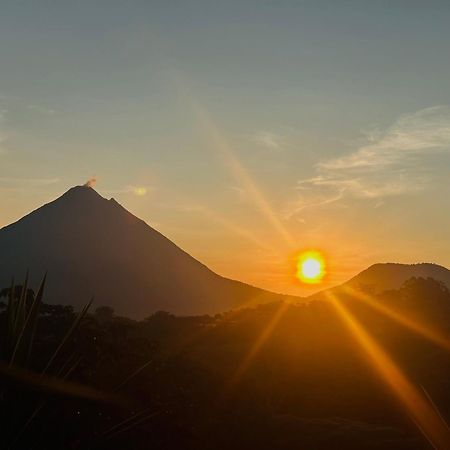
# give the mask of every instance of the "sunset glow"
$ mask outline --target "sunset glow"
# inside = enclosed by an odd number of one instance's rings
[[[0,1],[0,344],[0,397],[1,449],[148,448],[211,450],[219,449],[348,450],[450,450],[450,211],[446,200],[450,194],[450,59],[448,55],[450,2],[302,1],[146,1],[36,2]]]

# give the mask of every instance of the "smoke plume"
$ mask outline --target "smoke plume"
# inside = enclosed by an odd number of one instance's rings
[[[90,177],[83,186],[93,188],[95,185],[97,181],[97,178],[95,177]]]

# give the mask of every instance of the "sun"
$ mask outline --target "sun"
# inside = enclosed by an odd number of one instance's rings
[[[319,251],[310,250],[301,253],[298,257],[297,262],[297,270],[296,275],[299,280],[304,283],[311,284],[317,284],[321,282],[326,272],[325,269],[325,261],[323,256]]]

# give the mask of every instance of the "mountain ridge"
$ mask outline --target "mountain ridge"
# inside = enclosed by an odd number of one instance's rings
[[[141,318],[157,310],[164,310],[181,315],[212,314],[238,307],[268,301],[291,298],[220,276],[172,242],[162,234],[128,211],[114,199],[107,200],[89,186],[75,186],[56,199],[31,212],[15,222],[0,229],[0,282],[6,286],[10,281],[10,276],[24,273],[28,268],[34,278],[47,269],[50,278],[47,298],[51,303],[72,304],[78,307],[92,295],[96,297],[98,305],[110,305],[120,314]]]
[[[387,291],[401,288],[404,283],[412,278],[431,278],[444,284],[450,291],[450,270],[445,267],[435,263],[427,263],[423,262],[410,264],[385,262],[386,263],[376,263],[370,266],[340,285],[324,289],[305,298],[308,300],[321,300],[325,299],[327,293],[338,293],[348,288],[359,290],[372,294],[380,294]]]
[[[399,288],[410,277],[434,278],[450,287],[450,271],[444,267],[431,263],[406,264],[396,263],[376,263],[359,273],[343,284],[317,292],[307,297],[297,297],[274,293],[217,274],[144,221],[131,213],[113,198],[107,200],[91,187],[85,185],[73,187],[56,199],[43,205],[16,221],[0,229],[0,287],[9,286],[11,276],[23,276],[28,269],[31,274],[31,282],[35,285],[46,270],[49,275],[47,302],[69,304],[80,307],[93,295],[96,299],[96,305],[111,305],[119,315],[141,318],[157,310],[164,310],[181,315],[213,314],[244,306],[252,306],[258,303],[280,300],[299,302],[323,298],[325,292],[329,290],[336,291],[346,286],[378,293],[386,290]]]
[[[450,289],[450,271],[445,267],[435,263],[424,262],[408,264],[400,263],[385,262],[383,263],[377,263],[370,266],[353,277],[346,283],[355,286],[359,285],[363,287],[365,286],[370,289],[374,289],[378,293],[384,290],[395,289],[401,286],[404,282],[413,277],[420,278],[432,278],[443,283]]]

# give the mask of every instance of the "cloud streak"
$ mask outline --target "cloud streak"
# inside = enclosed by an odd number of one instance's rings
[[[152,186],[144,185],[128,185],[124,187],[119,189],[112,189],[102,190],[103,193],[108,194],[133,194],[139,197],[142,197],[156,190],[156,188]]]
[[[44,188],[51,185],[58,183],[60,179],[56,177],[52,178],[32,178],[10,177],[0,177],[0,191],[5,192],[12,192],[29,191],[32,187],[33,189],[40,188]]]
[[[1,103],[1,97],[0,100],[0,154],[6,152],[5,145],[8,139],[8,136],[6,131],[5,130],[5,124],[6,116],[8,112],[7,108],[3,105]]]
[[[408,159],[430,152],[443,151],[448,151],[450,142],[450,108],[446,106],[437,106],[424,109],[413,114],[401,116],[396,123],[383,133],[377,131],[369,137],[369,144],[348,155],[338,158],[319,163],[318,168],[327,171],[365,170],[385,168],[403,162]]]
[[[435,106],[402,116],[391,126],[383,131],[378,130],[367,136],[367,143],[354,151],[343,156],[322,161],[315,166],[315,173],[313,177],[299,181],[297,185],[298,198],[286,206],[286,214],[288,218],[300,213],[306,209],[330,204],[349,198],[376,200],[378,205],[387,197],[409,194],[423,190],[432,180],[426,169],[426,158],[434,154],[450,152],[450,108],[446,106]]]
[[[252,136],[252,140],[258,144],[271,150],[281,151],[286,145],[286,140],[280,135],[273,132],[267,131],[261,131]]]

